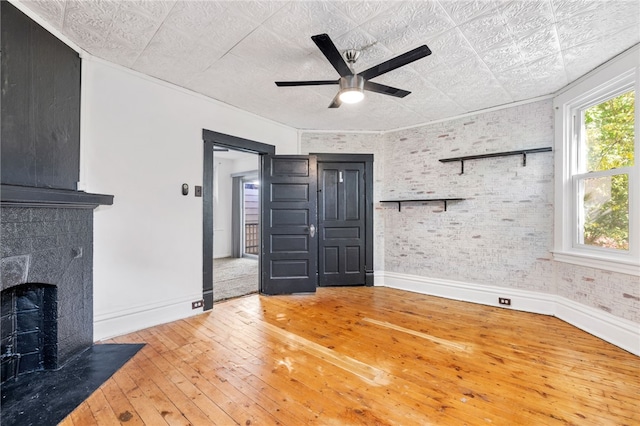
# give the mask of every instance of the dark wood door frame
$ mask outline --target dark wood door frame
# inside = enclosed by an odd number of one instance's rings
[[[251,140],[203,129],[202,137],[204,144],[203,177],[203,184],[202,188],[203,200],[203,288],[204,310],[210,310],[213,306],[213,175],[213,164],[214,146],[222,147],[257,154],[261,156],[266,154],[275,155],[275,146],[258,142]]]
[[[256,154],[262,156],[266,154],[275,155],[275,146],[214,131],[203,129],[202,136],[204,144],[203,174],[203,288],[204,310],[210,310],[213,306],[213,174],[213,165],[214,145]],[[365,236],[366,240],[365,249],[365,278],[367,286],[374,286],[373,265],[373,163],[374,156],[370,154],[324,154],[310,153],[316,156],[318,162],[365,162],[365,192],[366,200],[365,205],[366,225]]]
[[[325,162],[338,163],[355,163],[359,162],[365,164],[365,265],[365,286],[374,286],[373,253],[374,246],[373,239],[373,164],[374,158],[373,154],[337,154],[315,153],[310,153],[310,155],[316,155],[318,164]]]

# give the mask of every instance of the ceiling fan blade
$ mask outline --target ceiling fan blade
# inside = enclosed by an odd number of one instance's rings
[[[279,81],[274,83],[280,87],[304,86],[327,85],[335,84],[339,84],[339,80],[318,80],[314,81]]]
[[[342,102],[341,101],[339,98],[340,93],[337,93],[332,102],[329,106],[329,108],[336,108],[340,107]]]
[[[365,81],[364,86],[364,90],[366,90],[374,92],[392,96],[402,98],[410,94],[412,92],[401,89],[396,88],[389,86],[376,83],[369,81]]]
[[[373,67],[359,73],[365,80],[368,80],[393,70],[408,64],[431,54],[431,50],[426,45],[422,45],[410,51],[391,59]]]
[[[351,70],[346,63],[344,59],[330,38],[327,34],[320,34],[311,37],[312,39],[327,59],[341,76],[347,76],[353,74]]]

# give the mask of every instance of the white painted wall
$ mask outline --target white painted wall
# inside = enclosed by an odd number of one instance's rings
[[[214,249],[213,253],[215,258],[231,257],[232,253],[232,184],[233,180],[231,175],[235,170],[235,160],[216,157],[214,152],[214,173],[213,196]]]
[[[297,154],[297,131],[159,81],[92,58],[85,58],[83,69],[82,143],[81,164],[82,187],[87,191],[115,195],[114,206],[100,206],[95,212],[94,251],[94,336],[97,340],[195,314],[191,309],[191,301],[200,299],[202,291],[202,199],[193,196],[193,186],[202,184],[203,156],[202,128],[275,145],[278,154]],[[192,189],[189,196],[181,196],[181,183],[188,183]]]
[[[255,155],[247,154],[241,158],[234,160],[233,171],[235,173],[255,171],[259,170],[259,156]]]
[[[213,188],[214,208],[214,258],[222,258],[232,256],[232,245],[233,241],[232,222],[232,174],[250,171],[259,170],[259,155],[251,154],[246,154],[239,158],[232,159],[217,155],[214,151],[214,184]]]

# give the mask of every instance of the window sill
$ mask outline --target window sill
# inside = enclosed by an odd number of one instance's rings
[[[597,256],[593,256],[566,252],[554,251],[553,254],[553,259],[557,261],[582,266],[606,270],[631,275],[636,276],[640,276],[640,263],[631,261],[614,260]]]

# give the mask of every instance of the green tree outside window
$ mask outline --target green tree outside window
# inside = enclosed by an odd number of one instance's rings
[[[584,122],[586,133],[584,145],[587,151],[586,166],[588,172],[604,171],[634,166],[634,145],[635,91],[630,91],[584,110]],[[629,195],[628,174],[623,173],[605,177],[606,182],[601,178],[584,180],[600,181],[596,184],[584,183],[584,225],[583,234],[584,244],[623,250],[629,250]]]

